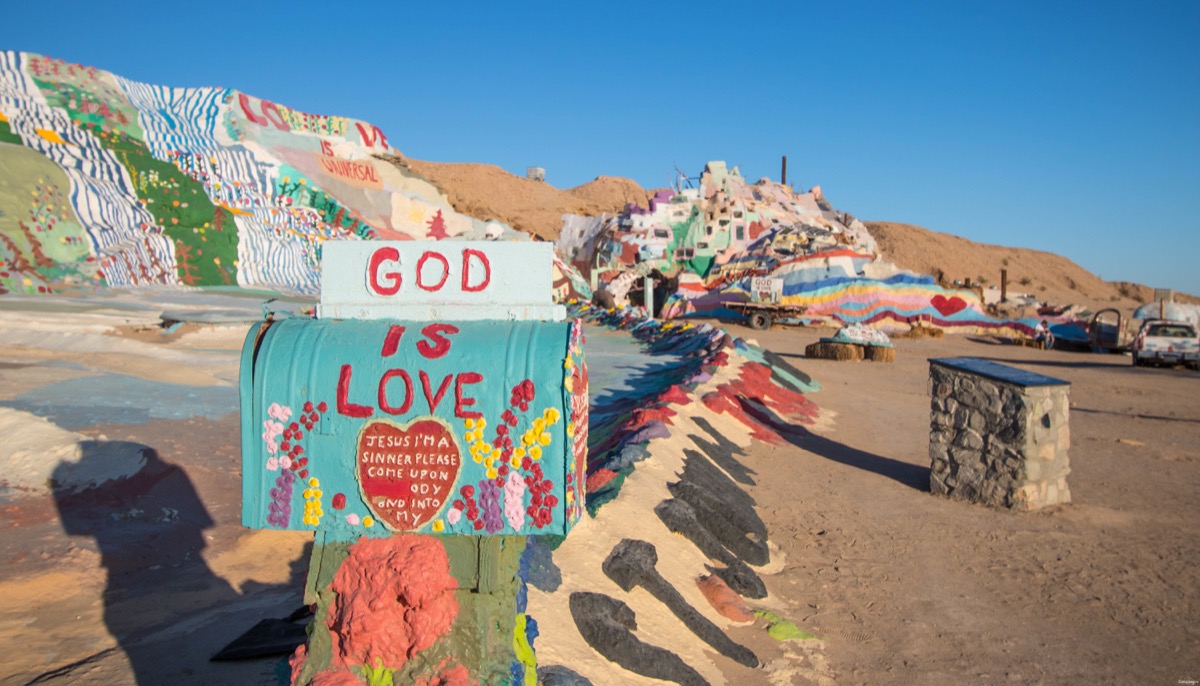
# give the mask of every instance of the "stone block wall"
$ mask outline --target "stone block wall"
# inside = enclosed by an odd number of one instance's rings
[[[931,492],[1000,508],[1027,511],[1071,501],[1066,479],[1069,470],[1069,383],[975,358],[953,358],[930,361],[931,425],[930,429]]]

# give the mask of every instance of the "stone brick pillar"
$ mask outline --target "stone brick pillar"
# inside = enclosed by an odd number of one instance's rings
[[[931,427],[930,442],[931,492],[1000,508],[1027,511],[1071,501],[1066,479],[1069,470],[1068,382],[981,359],[963,358],[930,359]]]

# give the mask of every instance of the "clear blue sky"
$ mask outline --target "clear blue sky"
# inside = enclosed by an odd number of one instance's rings
[[[627,176],[647,187],[666,186],[676,165],[695,176],[710,158],[740,166],[747,178],[779,177],[781,155],[789,156],[789,181],[804,188],[820,183],[835,207],[866,220],[903,221],[989,243],[1037,248],[1065,255],[1107,280],[1129,280],[1200,294],[1200,2],[864,2],[848,3],[436,2],[40,3],[17,0],[0,11],[0,47],[41,53],[106,69],[143,82],[176,86],[228,86],[305,111],[359,118],[380,126],[397,149],[419,160],[489,162],[522,175],[527,166],[544,166],[550,183],[564,189],[603,175]]]

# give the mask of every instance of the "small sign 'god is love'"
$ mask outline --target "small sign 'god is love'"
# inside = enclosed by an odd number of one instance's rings
[[[322,301],[317,318],[286,318],[261,324],[248,331],[242,354],[243,523],[250,527],[317,531],[337,541],[409,531],[448,535],[564,535],[583,512],[587,437],[587,389],[581,323],[561,320],[562,307],[550,301],[551,253],[544,244],[355,241],[325,244]]]
[[[364,425],[358,439],[356,465],[363,500],[379,521],[391,529],[399,531],[415,530],[433,519],[446,503],[458,478],[462,464],[462,452],[447,422],[428,415],[403,425],[383,419],[372,421]]]

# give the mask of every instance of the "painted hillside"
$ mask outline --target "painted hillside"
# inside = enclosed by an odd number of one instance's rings
[[[382,239],[520,237],[502,224],[477,220],[455,211],[437,187],[408,170],[379,127],[342,117],[313,115],[226,88],[174,88],[138,83],[104,71],[43,56],[0,51],[0,292],[44,292],[74,285],[143,286],[147,285],[232,286],[315,293],[320,283],[317,268],[321,241],[340,238]]]
[[[810,323],[862,324],[884,329],[906,330],[916,323],[967,331],[1009,331],[1029,334],[1036,320],[998,319],[987,314],[981,291],[943,286],[930,275],[904,270],[884,258],[866,225],[851,215],[834,209],[818,186],[804,193],[765,178],[751,184],[722,162],[709,162],[696,187],[658,191],[646,208],[631,205],[619,216],[593,219],[570,218],[557,241],[560,250],[620,303],[641,283],[637,276],[652,276],[665,286],[661,316],[671,318],[697,314],[736,316],[730,305],[762,297],[752,292],[756,277],[769,277],[780,286],[776,301],[806,308],[803,320]]]

